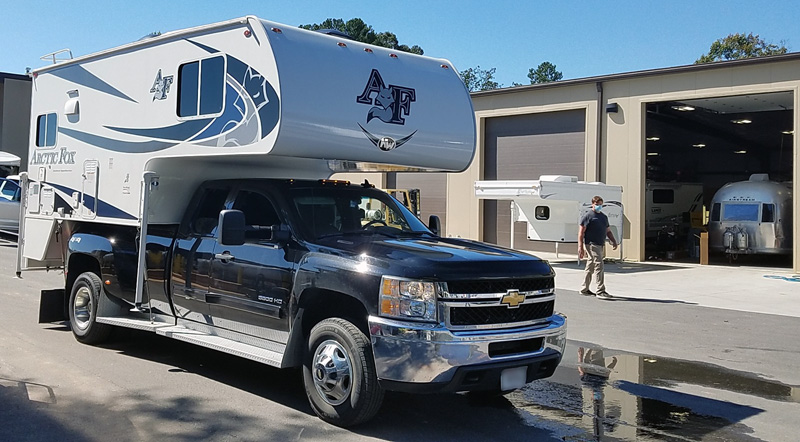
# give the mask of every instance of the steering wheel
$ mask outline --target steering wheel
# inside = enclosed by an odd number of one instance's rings
[[[362,229],[366,229],[371,226],[377,223],[380,223],[384,225],[384,226],[388,226],[388,224],[383,220],[372,220],[368,222],[363,226],[362,225]]]

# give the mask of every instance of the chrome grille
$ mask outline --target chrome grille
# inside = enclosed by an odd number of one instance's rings
[[[554,277],[548,277],[487,280],[455,281],[447,283],[447,290],[440,298],[444,314],[445,325],[455,330],[470,330],[515,327],[524,326],[542,322],[554,314]],[[500,303],[504,296],[515,292],[524,296],[524,302],[509,304]]]
[[[550,301],[520,305],[518,308],[509,308],[505,306],[471,307],[450,307],[450,324],[454,326],[485,325],[506,324],[512,323],[533,321],[550,317],[553,313],[554,309],[554,300]]]

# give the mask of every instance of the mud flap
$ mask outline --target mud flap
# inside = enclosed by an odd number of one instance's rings
[[[67,318],[65,314],[65,289],[51,289],[49,290],[42,290],[40,296],[39,323],[48,323],[66,320]]]

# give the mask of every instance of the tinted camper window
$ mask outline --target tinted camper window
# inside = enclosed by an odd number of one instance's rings
[[[199,67],[199,62],[193,62],[182,65],[179,69],[179,92],[178,115],[182,117],[197,115]]]
[[[758,221],[759,208],[759,204],[724,204],[723,221]]]
[[[670,189],[653,189],[653,204],[672,204],[674,201],[674,190]]]
[[[764,203],[766,204],[762,204],[762,211],[761,222],[775,222],[775,204],[768,204]]]
[[[36,147],[50,147],[55,146],[56,142],[57,122],[57,118],[55,113],[51,113],[38,116],[37,121],[37,132]]]
[[[224,59],[221,55],[213,58],[183,64],[179,67],[178,80],[178,117],[190,117],[216,114],[222,111],[224,92]]]

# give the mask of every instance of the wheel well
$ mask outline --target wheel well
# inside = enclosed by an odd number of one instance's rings
[[[73,284],[79,275],[85,272],[92,272],[102,277],[100,263],[94,258],[88,255],[77,253],[71,255],[69,261],[67,268],[67,274],[65,290],[67,299],[69,298]]]
[[[324,290],[314,290],[305,292],[301,297],[299,307],[303,309],[303,320],[302,325],[303,337],[308,336],[312,328],[318,323],[326,318],[335,317],[346,319],[355,325],[368,336],[368,314],[364,305],[357,299],[353,297],[339,292]]]

